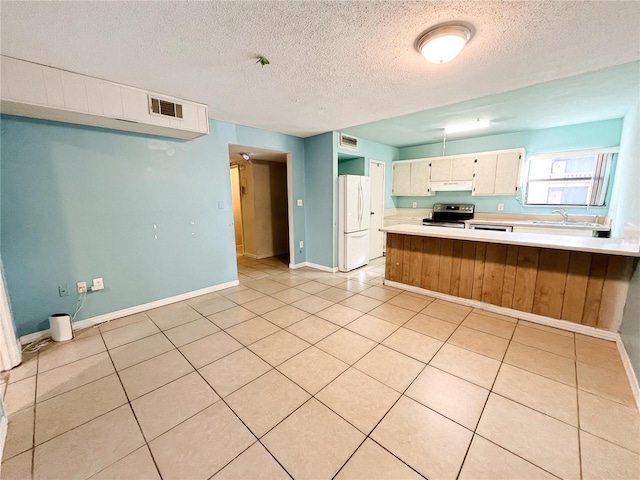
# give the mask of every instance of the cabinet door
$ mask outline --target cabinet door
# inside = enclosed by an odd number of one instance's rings
[[[504,195],[515,194],[518,186],[518,180],[520,168],[521,156],[520,152],[509,152],[505,153],[501,153],[497,155],[497,161],[494,194]]]
[[[431,170],[430,177],[432,182],[447,182],[451,180],[451,172],[452,158],[434,158],[430,160],[431,166]]]
[[[410,196],[411,178],[411,162],[394,163],[392,171],[392,196]]]
[[[451,181],[469,181],[473,180],[474,169],[475,163],[475,156],[466,156],[462,157],[454,157],[451,162]]]
[[[410,189],[411,195],[429,195],[429,160],[424,160],[411,163],[411,172]]]
[[[495,183],[497,164],[497,155],[481,155],[477,157],[475,172],[473,195],[490,195],[494,194]]]

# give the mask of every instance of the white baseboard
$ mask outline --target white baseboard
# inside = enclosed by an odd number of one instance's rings
[[[257,259],[257,256],[254,254],[249,253],[245,251],[242,255],[253,259]]]
[[[329,267],[322,265],[309,262],[302,262],[297,264],[289,264],[289,269],[296,269],[304,267],[308,267],[323,271],[329,272],[330,273],[334,273],[338,271],[338,267]]]
[[[160,307],[217,291],[235,286],[239,284],[238,280],[231,281],[197,290],[139,305],[89,318],[73,323],[73,330],[80,330],[86,328],[108,321],[142,312],[151,309]],[[50,336],[49,328],[20,337],[20,341],[22,345]]]
[[[309,262],[305,262],[307,266],[313,268],[323,271],[334,273],[338,271],[338,267],[329,267]]]
[[[384,284],[390,286],[427,295],[431,297],[441,299],[455,303],[489,311],[552,327],[585,335],[612,341],[617,341],[619,337],[618,333],[603,330],[588,326],[544,316],[490,304],[476,300],[467,299],[424,289],[417,287],[396,282],[384,279]]]
[[[640,386],[629,357],[624,346],[624,344],[620,335],[616,342],[621,358],[626,373],[638,408],[640,411]]]

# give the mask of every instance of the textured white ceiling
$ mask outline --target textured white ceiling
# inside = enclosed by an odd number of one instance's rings
[[[261,1],[216,2],[1,2],[1,50],[3,54],[209,104],[210,118],[301,136],[306,136],[438,107],[634,61],[640,59],[640,3],[636,1],[418,1]],[[430,26],[454,20],[469,22],[475,27],[474,37],[456,60],[441,66],[429,65],[414,48],[416,38]],[[265,55],[272,63],[262,68],[254,62],[258,55]]]

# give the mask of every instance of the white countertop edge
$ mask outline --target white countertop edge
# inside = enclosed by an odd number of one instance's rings
[[[504,220],[476,219],[464,221],[468,225],[495,225],[518,226],[540,228],[572,229],[603,231],[609,231],[611,228],[605,225],[596,226],[591,226],[568,223],[564,224],[559,222],[555,223],[548,223],[543,221],[523,220],[516,220],[512,221]]]
[[[380,231],[390,233],[473,241],[544,248],[616,255],[635,257],[640,257],[640,245],[636,242],[624,239],[583,237],[522,233],[484,231],[404,224],[381,228]]]

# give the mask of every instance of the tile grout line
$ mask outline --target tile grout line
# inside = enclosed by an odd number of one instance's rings
[[[350,364],[337,357],[336,357],[330,353],[325,351],[321,349],[320,350],[329,355],[347,364],[347,368],[343,371],[335,378],[334,378],[326,385],[319,390],[319,392],[323,390],[328,385],[329,385],[342,375],[351,368],[353,368],[359,371],[361,371],[354,366],[354,365],[363,358],[367,355],[374,349],[383,344],[381,343],[383,342],[391,336],[401,328],[409,328],[403,326],[419,313],[421,313],[421,311],[413,313],[415,314],[406,321],[401,324],[395,324],[398,325],[398,328],[397,328],[383,339],[380,341],[373,340],[376,344],[374,347],[373,347],[366,353],[352,364]],[[361,314],[356,318],[350,322],[343,326],[339,324],[335,324],[335,323],[329,320],[323,319],[325,321],[331,322],[330,323],[338,326],[339,327],[336,331],[332,332],[314,343],[311,344],[300,352],[299,352],[295,354],[291,357],[283,362],[280,363],[279,366],[292,358],[307,350],[312,346],[316,346],[317,349],[318,347],[316,345],[328,337],[338,332],[342,329],[346,330],[351,333],[358,335],[369,340],[372,340],[358,333],[359,332],[354,332],[346,328],[349,324],[365,315],[369,314],[369,313],[372,309],[367,312],[362,312],[358,310]],[[414,378],[406,389],[401,393],[400,394],[399,398],[394,403],[387,411],[376,425],[371,431],[370,433],[372,433],[379,424],[386,416],[393,407],[399,400],[403,396],[405,396],[406,392],[408,389],[422,373],[425,369],[427,365],[429,365],[431,360],[435,357],[440,350],[448,341],[455,331],[459,330],[457,329],[462,325],[462,321],[459,325],[458,323],[457,325],[453,332],[447,338],[442,344],[434,354],[429,361],[428,363],[427,361],[420,371]],[[245,344],[241,342],[238,342],[242,345],[241,349],[235,350],[235,351],[228,354],[215,360],[212,362],[201,367],[199,368],[203,368],[206,366],[216,362],[216,361],[221,359],[232,354],[237,352],[243,348],[245,348],[249,351],[254,355],[257,355],[252,350],[248,348],[249,346],[262,340],[269,337],[269,336],[274,335],[282,330],[284,330],[288,333],[293,335],[297,337],[297,336],[298,335],[293,334],[293,333],[286,330],[286,328],[279,327],[279,325],[275,325],[278,327],[278,330],[267,336],[250,343]],[[307,403],[308,403],[311,398],[316,398],[316,400],[326,407],[332,412],[337,415],[341,418],[344,418],[342,417],[329,407],[325,405],[318,399],[317,399],[315,395],[311,395],[311,397],[298,407],[292,412],[284,419],[279,422],[262,436],[261,438],[268,434],[269,432],[275,428],[287,418],[300,408]],[[506,349],[502,356],[502,360],[500,362],[500,368],[493,381],[492,387],[489,389],[489,393],[494,393],[493,390],[494,387],[498,376],[503,364],[505,363],[504,360],[506,356],[506,353],[508,349],[508,344]],[[342,465],[338,471],[342,470],[351,457],[358,451],[367,438],[371,438],[370,437],[369,435],[365,435],[365,439],[360,444],[352,453],[351,455],[345,464]],[[273,366],[271,365],[266,362],[271,368],[268,371],[256,378],[259,378],[272,370],[276,370],[277,371],[281,374],[287,378],[289,378],[277,369],[277,366],[279,365]],[[409,355],[406,354],[391,347],[389,347],[385,345],[382,346],[386,346],[384,347],[389,348],[394,351],[398,353],[409,357],[420,362],[420,363],[424,363],[421,360],[415,359]],[[36,403],[34,400],[34,407],[33,405],[34,411],[34,432],[33,434],[34,438],[32,441],[33,445],[33,451],[35,451],[35,411]],[[120,378],[119,373],[117,369],[115,369],[115,365],[113,363],[113,359],[111,359],[111,354],[109,349],[107,349],[107,351],[111,360],[113,367],[114,365],[115,373],[117,374],[122,386],[124,387]],[[199,370],[193,366],[189,360],[185,358],[189,364],[190,363],[192,367],[203,379],[212,389],[215,393],[215,390],[200,374]],[[341,300],[337,302],[330,300],[326,299],[324,299],[329,301],[333,304],[329,307],[326,308],[330,308],[335,305],[340,304],[340,302],[347,300],[345,299]],[[254,437],[256,437],[257,441],[269,452],[272,457],[273,457],[273,455],[264,445],[258,437],[254,434]],[[179,349],[179,347],[176,347],[174,343],[169,339],[169,342],[173,345],[175,350],[179,350],[177,351],[184,357],[184,355]],[[39,373],[38,366],[36,369],[36,399],[37,397],[37,377]],[[253,443],[237,456],[228,463],[230,463],[243,453],[255,443],[256,442]],[[235,414],[235,413],[228,405],[220,395],[218,395],[220,400],[222,400],[229,409]],[[229,395],[242,388],[257,379],[253,379],[253,380],[235,390],[235,391],[230,393]],[[160,329],[160,331],[153,334],[151,334],[154,335],[158,333],[162,333],[165,337],[166,338],[168,338],[164,330]],[[398,296],[396,295],[392,297],[391,296],[389,300],[383,301],[381,305],[383,305],[386,303],[387,303],[394,298]],[[251,280],[252,281],[259,281],[263,278],[265,279],[269,279],[270,274],[267,274],[266,276],[259,279]],[[132,411],[134,410],[131,407],[131,400],[128,399],[128,395],[125,389],[125,394],[128,400],[129,405]],[[261,318],[271,323],[274,323],[264,318],[260,315],[255,316],[257,317],[253,317],[254,319],[257,318]],[[323,290],[324,291],[328,289],[329,288],[340,288],[339,286],[333,285],[329,285],[327,289]],[[32,456],[32,474],[33,476],[34,465],[35,465],[33,457],[33,453]],[[478,421],[474,430],[473,431],[473,435],[478,435],[477,434],[475,431],[476,431],[478,424],[479,426],[479,421]],[[368,376],[377,382],[381,382],[380,381],[370,376],[364,372],[361,372],[364,374]],[[487,397],[487,401],[485,401],[485,404],[483,408],[483,412],[481,412],[480,420],[484,411],[484,409],[488,400],[489,395]],[[215,325],[215,323],[210,320],[199,312],[198,312],[202,317],[207,319],[209,321]],[[143,337],[139,339],[137,339],[132,342],[128,342],[128,343],[132,343],[136,341],[141,340],[145,338],[148,338],[150,335],[149,336]],[[346,299],[350,298],[355,295],[360,294],[360,292],[355,292]],[[509,339],[509,343],[511,343],[513,340],[513,335],[515,331],[515,328],[513,333],[512,331],[511,339]],[[186,322],[184,325],[200,320],[201,319],[195,319],[190,322]],[[137,398],[140,398],[145,395],[152,392],[153,391],[158,390],[156,389],[153,390],[144,394]],[[460,472],[464,463],[464,462],[466,459],[466,453],[465,455],[465,459],[463,459],[461,466],[459,473]],[[290,379],[289,380],[291,381],[296,385],[304,390],[305,389],[299,386],[296,382]],[[448,419],[448,417],[445,416],[434,410],[432,410],[436,413],[443,416],[443,417]],[[240,420],[252,434],[251,429],[248,428],[241,419]],[[240,322],[237,324],[229,327],[227,328],[231,328],[239,324],[241,324],[245,322],[243,321],[244,322]],[[146,438],[143,434],[143,438],[145,438],[145,444],[147,445],[147,449],[148,447],[148,441],[147,443]],[[417,332],[430,338],[434,338],[427,335],[425,335],[425,334],[421,332]],[[307,298],[310,294],[312,296],[318,296],[316,295],[305,292],[306,293],[307,293]],[[273,295],[267,294],[264,295],[267,296],[271,298],[275,298],[271,296]],[[574,337],[574,352],[575,350],[575,344],[576,340],[575,339],[575,334]],[[236,338],[231,335],[227,333],[227,335],[229,335],[237,341],[238,341]],[[292,305],[291,303],[283,302],[286,305]],[[546,352],[551,354],[558,355],[554,352]],[[576,394],[578,389],[577,384],[577,380],[576,382]],[[351,425],[352,425],[348,420],[344,419],[342,420],[344,420]],[[378,318],[380,317],[375,317],[383,321],[388,321],[386,320]],[[294,322],[294,324],[304,320],[305,319],[302,319],[297,322]],[[472,442],[470,442],[467,452],[468,454],[469,448]],[[180,325],[172,328],[178,328],[183,325]],[[220,331],[225,331],[226,334],[226,329],[220,329]],[[203,410],[201,410],[195,414],[194,415],[194,416],[201,412]],[[474,353],[479,354],[478,352],[474,352],[473,350],[469,350]],[[89,384],[94,382],[100,379],[98,379],[91,382],[89,382]],[[263,361],[264,361],[258,354],[257,356]],[[175,379],[168,383],[171,383],[178,379]],[[157,388],[163,388],[161,387],[168,385],[166,384]],[[532,408],[522,404],[520,404],[528,408]],[[315,314],[310,314],[310,315],[314,316],[318,316]],[[126,368],[129,368],[133,366],[138,364],[136,364],[130,366]],[[213,315],[220,312],[215,312],[211,315]],[[552,417],[550,415],[546,415],[548,416],[555,419],[555,417]],[[141,431],[141,428],[138,421],[138,425]],[[314,281],[313,279],[309,279],[308,281]],[[137,416],[136,418],[135,416],[135,412],[133,412],[135,417],[137,422]],[[184,421],[179,423],[178,425],[179,425],[185,421],[186,421],[185,419]],[[276,458],[276,462],[282,466],[277,460]],[[119,347],[125,345],[127,344],[122,344],[124,345],[119,345]],[[528,345],[530,348],[535,348],[537,347],[532,347]],[[187,375],[191,374],[193,372],[189,372]],[[347,280],[345,280],[345,282],[351,280],[349,279]],[[294,287],[288,286],[290,287],[288,288],[296,288]],[[102,335],[102,331],[98,334]],[[574,363],[575,365],[576,361],[574,358]],[[438,341],[442,341],[443,340],[437,339]],[[604,398],[606,397],[600,397],[600,395],[597,397]],[[355,426],[354,427],[355,429],[359,431]],[[63,365],[60,366],[69,365],[67,364],[65,364]],[[537,374],[534,372],[529,372],[535,374]],[[558,380],[551,379],[551,380],[556,381]],[[225,468],[227,464],[226,465],[221,468]],[[166,353],[169,353],[167,352],[163,352],[163,354]],[[105,378],[106,377],[101,377],[101,379]],[[425,406],[425,407],[430,409],[431,410],[429,407]],[[276,295],[279,292],[275,292]],[[243,305],[239,304],[237,305],[241,306]],[[476,331],[481,331],[482,333],[482,330],[478,330]],[[162,354],[160,354],[156,356],[156,357],[160,355],[162,355]],[[540,412],[538,413],[543,413],[544,415],[544,412]],[[358,280],[352,280],[355,281],[360,281]],[[503,337],[500,337],[496,336],[496,337],[501,338]],[[72,389],[71,391],[75,390],[76,389]],[[156,463],[156,468],[158,468],[157,465]],[[374,284],[373,286],[378,286]],[[378,307],[374,307],[374,309],[377,308]],[[308,316],[304,318],[309,318]],[[215,326],[219,328],[221,328],[217,326],[217,325]],[[207,338],[205,337],[207,336],[203,337],[201,338]],[[73,362],[69,362],[70,365],[70,363],[74,363]],[[576,372],[576,377],[577,375],[577,370]],[[469,380],[461,379],[467,381]],[[387,385],[383,383],[381,383],[384,385]],[[532,409],[535,411],[538,411],[534,409]],[[160,435],[164,435],[165,431],[164,433]],[[372,439],[372,441],[374,441],[375,442],[376,441]],[[278,281],[276,280],[271,280],[274,281]],[[373,298],[371,297],[366,297],[369,298]],[[104,344],[104,339],[102,339],[103,341]],[[458,347],[461,348],[465,348],[463,347]],[[438,367],[433,367],[433,366],[431,367],[436,368]],[[324,297],[320,297],[318,298],[322,298]],[[405,307],[401,307],[399,308],[403,308]],[[266,312],[264,313],[268,313],[270,312]],[[308,313],[310,312],[306,312],[304,313]],[[489,332],[485,332],[483,333],[487,333]],[[307,340],[301,339],[305,341]],[[541,351],[545,351],[545,352],[547,351],[543,350]],[[89,357],[85,357],[83,358],[87,358]],[[449,375],[453,375],[451,374],[449,373]],[[455,376],[458,378],[461,378],[459,377]],[[548,378],[546,377],[542,376],[545,378]],[[563,382],[559,382],[557,383],[561,383]],[[64,392],[62,393],[66,393],[68,392]],[[496,395],[500,395],[498,394],[496,393]],[[507,398],[509,397],[505,397],[503,398]],[[514,403],[518,403],[520,402],[516,402]],[[238,417],[236,413],[236,417]],[[175,426],[171,428],[175,428]],[[580,430],[579,428],[578,426],[578,430]],[[154,458],[154,462],[155,464],[155,460]],[[249,319],[245,320],[248,321]],[[54,397],[51,398],[55,398],[55,395]],[[419,403],[420,405],[420,402],[416,402]],[[454,421],[450,419],[449,419],[449,420]],[[472,440],[473,438],[473,436],[472,435]],[[383,446],[380,447],[384,448]],[[285,285],[284,282],[283,285]],[[222,312],[223,311],[225,310],[220,311]],[[321,309],[320,313],[322,311]],[[518,320],[517,324],[519,322]],[[302,338],[300,337],[298,337],[298,338]],[[466,347],[465,350],[467,350]],[[151,357],[154,358],[156,358],[155,357]],[[143,362],[141,362],[137,363],[141,363]],[[457,474],[459,475],[461,473]],[[327,285],[329,284],[324,284]],[[190,307],[193,308],[195,307]],[[350,308],[352,307],[347,307]],[[318,313],[320,312],[315,312]],[[389,322],[392,323],[394,322]],[[122,327],[117,327],[120,328]],[[477,329],[472,329],[475,330]],[[416,330],[411,330],[414,331]],[[217,333],[219,332],[214,332]],[[188,342],[191,343],[193,342]],[[98,352],[101,353],[103,352]],[[493,357],[488,357],[491,358]],[[562,357],[565,358],[567,357]],[[77,359],[80,360],[82,359]],[[151,359],[146,359],[149,360]],[[518,368],[520,367],[515,367]],[[181,378],[183,377],[178,377]],[[469,382],[472,383],[474,382]],[[75,387],[78,388],[80,387]],[[410,398],[412,397],[407,397]],[[191,418],[193,417],[188,417]],[[73,427],[76,428],[78,427]],[[168,430],[169,431],[172,429]],[[505,447],[500,447],[503,448]],[[286,468],[285,471],[286,473]]]
[[[504,361],[509,345],[515,334],[516,329],[520,319],[516,319],[516,323],[514,328],[511,334],[511,336],[502,356],[498,370],[493,380],[491,387],[488,389],[489,391],[477,421],[473,430],[471,440],[468,446],[457,474],[455,479],[458,479],[461,474],[472,444],[474,436],[475,436],[490,397],[493,391],[496,382]]]
[[[132,415],[135,420],[144,443],[150,454],[158,475],[162,478],[162,476],[158,465],[145,436],[136,413],[131,404],[131,400],[118,371],[114,363],[109,350],[102,336],[102,332],[99,333],[107,351],[110,360],[121,386],[127,400],[127,404]],[[102,471],[120,461],[133,452],[130,452],[125,455],[101,470]],[[98,474],[97,472],[92,475]]]
[[[583,478],[582,457],[581,433],[580,412],[579,392],[578,377],[578,366],[577,345],[577,341],[575,333],[573,337],[573,342],[575,361],[575,378],[576,382],[575,395],[577,419],[577,434],[578,454],[579,470],[581,479]]]

